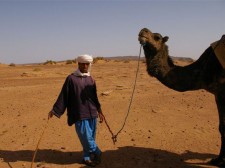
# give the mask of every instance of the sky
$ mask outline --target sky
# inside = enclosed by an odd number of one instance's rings
[[[0,0],[0,63],[4,63],[8,64],[12,63],[19,64],[44,62],[48,60],[58,61],[75,59],[78,55],[85,54],[89,54],[95,57],[130,56],[139,56],[140,45],[138,39],[138,34],[141,29],[145,27],[164,36],[168,36],[169,53],[171,56],[186,57],[197,59],[211,43],[220,39],[225,32],[225,0],[63,0]],[[142,49],[142,57],[144,56]]]

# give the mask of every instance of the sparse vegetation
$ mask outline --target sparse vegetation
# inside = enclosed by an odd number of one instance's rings
[[[56,62],[51,60],[47,60],[44,64],[45,65],[52,65],[56,64]]]
[[[13,63],[9,64],[9,66],[13,67],[17,66]]]
[[[104,60],[104,58],[102,57],[96,57],[93,59],[93,63],[95,63],[100,60]]]
[[[68,60],[67,59],[66,64],[71,64],[76,63],[76,60]]]

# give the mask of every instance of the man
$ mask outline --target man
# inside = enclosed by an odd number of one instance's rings
[[[101,162],[101,151],[98,147],[95,141],[96,133],[97,119],[98,115],[102,123],[104,119],[99,101],[97,95],[96,84],[92,77],[90,76],[90,72],[91,64],[93,60],[92,56],[88,55],[82,55],[77,58],[78,65],[78,69],[73,73],[68,76],[65,81],[57,100],[54,105],[52,110],[49,112],[48,117],[50,118],[54,115],[59,118],[61,117],[67,108],[68,123],[69,127],[75,124],[75,129],[83,148],[83,163],[89,166],[95,166]]]

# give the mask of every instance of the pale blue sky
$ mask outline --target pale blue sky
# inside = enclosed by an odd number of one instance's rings
[[[225,32],[225,0],[124,0],[79,0],[72,0],[68,1],[56,0],[47,1],[43,0],[0,0],[0,63],[17,63],[15,64],[25,63],[44,62],[47,60],[61,60],[74,59],[80,54],[90,54],[94,56],[101,56],[105,57],[114,56],[138,56],[140,44],[137,39],[139,31],[145,27],[149,28],[152,32],[157,32],[170,38],[168,43],[170,55],[175,56],[188,57],[197,59],[208,46],[213,42],[219,39]]]

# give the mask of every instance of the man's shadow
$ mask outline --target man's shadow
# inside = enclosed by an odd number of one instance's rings
[[[163,150],[158,149],[138,147],[130,146],[120,147],[116,150],[112,150],[104,151],[102,157],[102,163],[97,167],[127,168],[133,167],[140,168],[145,168],[149,167],[160,168],[168,168],[172,167],[181,168],[198,168],[203,166],[201,165],[207,165],[206,160],[216,156],[212,154],[198,153],[187,151],[185,153],[179,154]],[[45,149],[39,149],[36,155],[35,164],[38,162],[42,162],[45,164],[55,164],[62,165],[75,164],[80,163],[82,168],[86,166],[81,164],[82,155],[82,152],[69,152],[57,150]],[[20,161],[32,162],[32,158],[35,151],[29,150],[20,150],[14,151],[4,150],[0,150],[0,157],[5,162],[9,164],[15,162]],[[191,159],[197,159],[199,163],[187,163]]]

